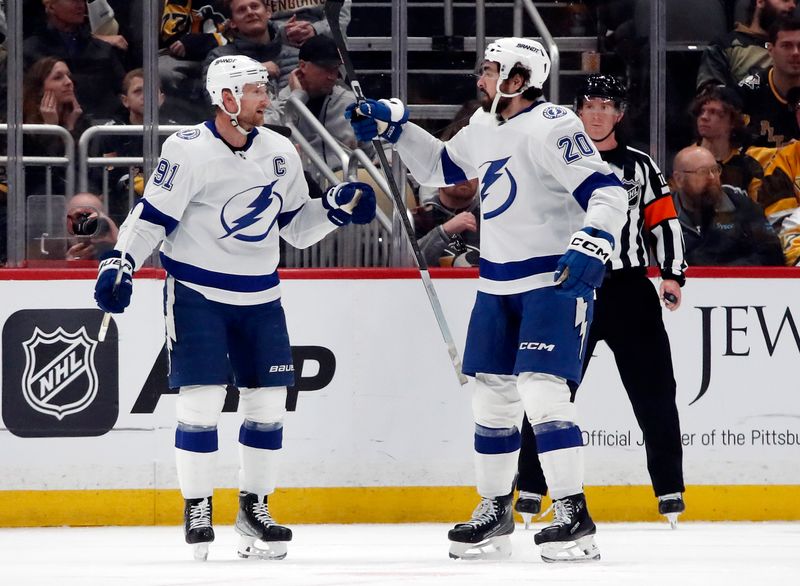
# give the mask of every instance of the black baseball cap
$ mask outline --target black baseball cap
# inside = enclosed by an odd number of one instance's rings
[[[334,41],[330,37],[323,35],[315,35],[304,42],[299,51],[299,60],[313,63],[322,67],[338,67],[342,62],[338,50]]]

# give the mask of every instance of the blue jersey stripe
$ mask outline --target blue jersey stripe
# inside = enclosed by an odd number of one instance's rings
[[[280,229],[289,224],[299,212],[303,206],[292,211],[284,212],[279,214],[277,220]],[[326,200],[323,196],[323,202]]]
[[[266,275],[237,275],[212,271],[174,260],[161,253],[160,257],[164,269],[177,280],[194,284],[229,291],[247,293],[264,291],[279,285],[279,279],[277,271]]]
[[[553,272],[556,270],[558,261],[561,255],[553,255],[549,256],[534,257],[529,259],[504,263],[497,263],[481,258],[479,261],[479,273],[481,277],[495,281],[510,281],[544,273]]]
[[[613,172],[607,175],[599,172],[594,172],[581,183],[573,192],[573,196],[582,208],[582,209],[587,210],[589,200],[595,190],[604,187],[622,187],[620,180]]]
[[[164,227],[167,236],[178,226],[179,221],[163,213],[156,208],[145,199],[140,199],[143,209],[140,218],[141,219],[160,226]]]
[[[462,182],[467,180],[466,174],[450,157],[447,151],[446,146],[441,150],[441,155],[443,174],[445,182],[450,185]]]

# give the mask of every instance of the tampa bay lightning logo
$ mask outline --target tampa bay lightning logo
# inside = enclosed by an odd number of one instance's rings
[[[565,108],[558,106],[552,105],[545,108],[543,112],[543,117],[550,119],[554,119],[562,117],[568,112]]]
[[[488,220],[501,214],[507,210],[516,198],[517,190],[517,183],[514,177],[506,166],[511,157],[485,162],[479,167],[488,166],[481,181],[482,186],[480,193],[482,214],[483,220]]]
[[[255,186],[234,195],[224,205],[220,214],[220,220],[225,233],[220,239],[231,237],[244,242],[258,242],[265,239],[276,222],[283,205],[282,197],[272,190],[277,180],[266,186]]]
[[[198,137],[200,134],[200,130],[195,128],[189,128],[181,130],[177,133],[178,137],[185,140],[191,140]]]

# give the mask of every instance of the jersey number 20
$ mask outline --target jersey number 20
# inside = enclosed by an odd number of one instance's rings
[[[562,156],[567,164],[570,164],[585,156],[591,156],[595,152],[593,147],[586,135],[582,132],[577,132],[571,137],[565,136],[560,138],[557,142],[558,148],[563,151]]]

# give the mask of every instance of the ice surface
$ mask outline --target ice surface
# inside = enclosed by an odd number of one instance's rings
[[[648,586],[800,584],[800,523],[683,523],[673,532],[665,522],[657,524],[634,523],[600,524],[597,539],[603,558],[599,563],[545,565],[533,543],[533,531],[524,531],[521,524],[511,538],[515,553],[506,561],[468,561],[448,559],[447,524],[360,525],[293,525],[294,536],[287,559],[275,562],[242,560],[235,556],[236,535],[231,526],[216,526],[217,540],[212,544],[208,562],[195,562],[179,527],[133,527],[0,529],[0,586],[120,586],[301,585],[305,586],[368,585],[514,586],[523,584],[609,586],[631,585]]]

